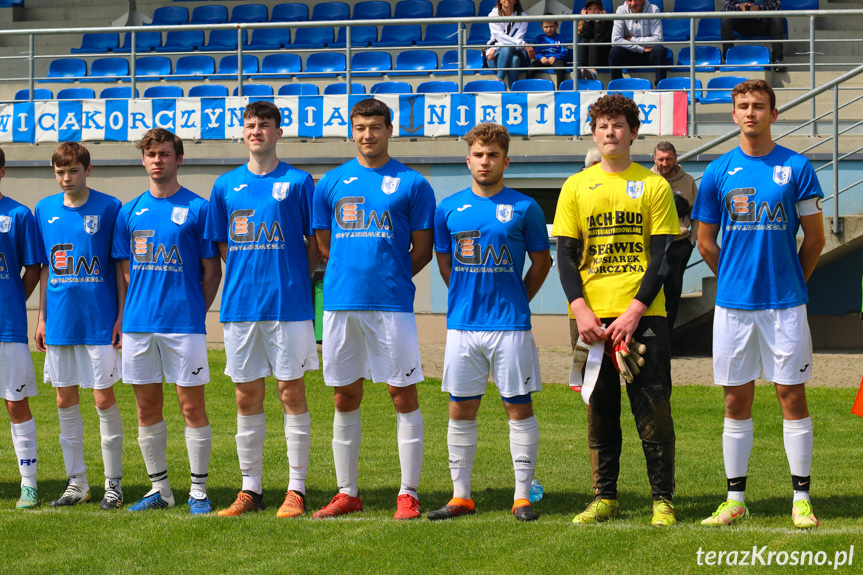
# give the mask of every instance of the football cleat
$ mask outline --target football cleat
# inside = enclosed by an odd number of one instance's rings
[[[198,493],[194,495],[190,494],[187,504],[191,515],[206,514],[212,513],[213,509],[212,502],[207,498],[206,494]]]
[[[443,508],[429,512],[426,517],[431,521],[439,520],[450,519],[465,515],[471,515],[475,514],[475,505],[472,499],[452,498]]]
[[[331,501],[331,502],[313,514],[312,518],[317,519],[335,517],[362,510],[362,504],[359,497],[352,497],[346,494],[338,493]]]
[[[16,509],[32,509],[39,506],[37,489],[29,486],[22,486],[20,497],[16,504]]]
[[[734,524],[749,516],[749,512],[744,503],[736,500],[729,499],[721,504],[712,516],[702,521],[700,524],[710,526],[722,526]]]
[[[218,516],[227,517],[239,516],[245,513],[255,511],[264,510],[266,507],[263,494],[258,494],[248,490],[240,491],[236,499],[229,508],[221,510],[217,513]]]
[[[67,481],[67,485],[65,490],[61,497],[50,502],[50,506],[53,507],[72,506],[82,502],[91,501],[91,494],[89,488],[83,489]]]
[[[172,507],[176,504],[172,493],[164,497],[158,488],[154,488],[134,504],[126,510],[130,512],[135,512],[153,509],[163,509]]]
[[[793,502],[792,513],[793,523],[796,528],[804,529],[817,527],[820,524],[815,516],[810,502],[806,500],[798,500]]]
[[[106,479],[106,483],[104,496],[99,505],[100,509],[105,510],[120,508],[123,504],[124,500],[122,486],[119,480]]]
[[[512,508],[512,512],[516,519],[520,521],[536,521],[539,517],[538,513],[533,509],[529,500],[521,498],[515,501]]]
[[[305,511],[305,495],[293,490],[288,490],[284,501],[277,511],[277,518],[290,518],[302,515]]]
[[[665,498],[661,498],[653,502],[653,515],[651,523],[654,526],[671,526],[677,524],[675,509],[671,501]]]
[[[397,510],[394,516],[394,520],[409,520],[416,519],[421,517],[419,500],[408,493],[397,496]]]
[[[590,503],[584,511],[575,516],[571,523],[576,524],[590,524],[603,522],[614,519],[619,518],[619,509],[616,500],[602,499],[597,499]]]

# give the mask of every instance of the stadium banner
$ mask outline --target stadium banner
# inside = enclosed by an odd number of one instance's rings
[[[102,141],[133,142],[154,126],[165,128],[185,139],[206,140],[242,139],[242,113],[248,101],[265,100],[273,102],[281,110],[284,138],[349,138],[350,109],[359,100],[372,96],[386,103],[393,112],[394,137],[459,137],[481,122],[495,122],[504,125],[514,136],[573,136],[590,134],[588,109],[604,92],[578,92],[431,94],[403,94],[251,97],[154,99],[61,100],[0,104],[0,143],[15,142],[32,143],[76,141]],[[687,97],[685,92],[649,92],[623,92],[635,100],[641,111],[640,135],[685,136],[687,132]]]

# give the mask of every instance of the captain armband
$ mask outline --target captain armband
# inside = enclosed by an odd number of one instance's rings
[[[813,197],[797,202],[796,207],[799,216],[807,216],[817,214],[822,212],[822,198],[818,197]]]

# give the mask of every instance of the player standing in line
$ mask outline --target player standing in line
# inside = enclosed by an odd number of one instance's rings
[[[134,386],[138,415],[140,449],[153,487],[144,497],[127,510],[134,511],[172,507],[174,500],[167,473],[167,429],[163,416],[163,373],[166,383],[175,384],[181,412],[185,421],[185,436],[191,471],[191,487],[188,505],[191,514],[210,513],[213,506],[205,494],[212,440],[211,431],[205,408],[205,384],[209,382],[206,342],[205,316],[216,295],[221,277],[221,266],[216,245],[203,238],[208,202],[179,184],[176,173],[183,160],[183,141],[174,134],[162,128],[153,128],[136,145],[142,152],[142,163],[149,177],[150,189],[123,206],[116,222],[113,256],[120,261],[128,288],[123,321],[122,358],[123,381]]]
[[[558,239],[559,267],[562,286],[575,316],[579,337],[587,345],[604,340],[610,357],[604,357],[588,409],[588,432],[595,500],[572,521],[577,524],[600,522],[618,517],[617,486],[622,439],[620,423],[620,376],[623,372],[632,411],[645,455],[653,499],[652,525],[669,526],[677,523],[672,498],[674,489],[675,439],[671,410],[670,342],[662,285],[667,271],[666,252],[679,226],[670,188],[665,179],[632,162],[630,149],[640,127],[639,110],[632,100],[619,94],[601,97],[590,107],[591,131],[602,156],[601,163],[570,177],[562,188],[552,232]],[[631,343],[636,349],[635,337],[646,346],[640,374],[627,372],[624,357]]]
[[[740,145],[711,163],[704,173],[692,218],[701,222],[698,235],[699,251],[718,279],[713,335],[714,380],[725,389],[725,417],[723,431],[723,456],[728,489],[727,499],[703,525],[726,525],[734,523],[749,515],[744,500],[748,464],[753,444],[752,404],[756,377],[774,382],[783,415],[784,444],[792,478],[793,495],[792,514],[794,527],[811,528],[819,525],[809,500],[811,463],[813,452],[813,430],[805,395],[805,384],[812,374],[812,346],[806,311],[808,299],[806,282],[812,274],[825,243],[821,206],[822,190],[810,162],[805,157],[773,142],[770,125],[778,118],[773,89],[763,80],[748,80],[732,89],[733,120],[741,129]],[[798,251],[796,235],[802,226],[803,240]],[[716,240],[721,228],[724,232],[721,250]]]
[[[326,385],[334,387],[333,453],[339,492],[314,518],[334,517],[363,509],[358,492],[358,464],[361,433],[360,408],[364,379],[387,383],[397,416],[397,432],[401,471],[401,483],[394,520],[420,518],[417,490],[422,465],[424,426],[418,403],[416,384],[423,381],[416,323],[413,311],[415,288],[412,278],[431,261],[433,243],[434,193],[424,176],[388,156],[388,142],[393,130],[390,109],[380,100],[368,99],[358,102],[351,111],[352,132],[359,156],[331,171],[320,180],[314,192],[313,225],[323,258],[328,262],[324,283],[323,374]]]
[[[533,521],[539,517],[529,502],[529,494],[537,459],[539,431],[532,405],[531,392],[542,390],[538,354],[531,328],[529,302],[539,290],[551,267],[550,248],[544,214],[534,199],[504,186],[503,175],[508,165],[509,134],[504,126],[484,122],[464,135],[470,151],[466,161],[474,181],[470,187],[443,200],[435,211],[435,249],[441,275],[448,287],[447,338],[442,390],[450,394],[448,434],[449,465],[454,488],[453,497],[444,508],[428,513],[429,520],[447,519],[476,512],[470,487],[472,469],[478,441],[476,416],[491,373],[504,403],[510,430],[510,446],[516,481],[512,512],[519,521]],[[527,274],[523,273],[525,254],[532,263]]]
[[[244,142],[249,151],[249,162],[216,179],[210,201],[205,237],[216,242],[226,267],[221,309],[227,359],[226,371],[235,383],[238,414],[236,441],[243,485],[235,502],[227,509],[219,511],[219,516],[235,516],[265,508],[262,490],[262,465],[265,434],[265,376],[274,375],[284,413],[284,423],[290,478],[285,500],[277,513],[277,517],[295,517],[305,512],[305,482],[308,465],[310,441],[310,417],[306,401],[303,374],[319,367],[314,329],[309,270],[321,259],[311,227],[311,202],[314,186],[310,175],[278,159],[275,147],[282,134],[279,109],[270,102],[259,101],[248,104],[244,112]]]
[[[26,303],[39,281],[40,267],[37,262],[35,250],[35,228],[33,216],[28,208],[0,192],[0,366],[0,381],[11,426],[11,434],[21,476],[21,493],[16,505],[17,509],[31,509],[39,506],[36,480],[37,460],[37,441],[35,421],[30,410],[28,398],[38,394],[32,360],[28,345]],[[0,181],[5,175],[5,153],[0,148]]]
[[[51,507],[69,506],[91,500],[83,449],[84,430],[80,407],[79,388],[92,389],[99,420],[105,479],[105,491],[100,509],[116,509],[123,505],[122,478],[123,425],[112,386],[121,378],[120,344],[125,286],[119,264],[111,256],[115,222],[122,203],[118,199],[89,188],[86,181],[92,170],[89,151],[79,143],[67,142],[57,147],[51,159],[57,183],[63,191],[39,201],[35,210],[37,259],[42,264],[39,316],[35,339],[38,350],[45,352],[44,380],[56,388],[60,430],[60,441],[68,482],[61,497],[50,502]]]

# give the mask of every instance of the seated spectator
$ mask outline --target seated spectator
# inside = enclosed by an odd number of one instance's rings
[[[612,33],[612,47],[609,53],[609,64],[614,68],[610,71],[612,79],[622,78],[622,67],[651,65],[656,67],[656,84],[667,76],[665,66],[667,58],[666,49],[660,44],[663,40],[663,33],[660,19],[645,19],[643,20],[615,20]],[[616,10],[616,14],[654,14],[660,12],[659,8],[646,0],[625,0],[625,3]]]
[[[747,36],[758,36],[769,35],[773,41],[772,48],[772,63],[774,72],[783,72],[787,69],[782,65],[784,56],[783,45],[781,41],[784,35],[782,18],[767,18],[753,17],[751,18],[725,18],[721,20],[721,37],[723,44],[723,57],[733,45],[731,41],[734,37],[734,32]],[[744,2],[737,0],[725,0],[725,11],[773,11],[780,10],[780,0],[752,0]]]
[[[524,47],[524,37],[528,27],[527,22],[517,22],[493,21],[489,24],[491,37],[485,55],[489,67],[497,67],[497,77],[510,86],[519,79],[520,72],[518,68],[526,67],[535,54],[533,47]],[[498,0],[497,4],[489,14],[489,18],[497,19],[508,16],[527,16],[518,0]]]
[[[597,68],[608,66],[610,45],[598,45],[611,43],[613,21],[593,21],[588,20],[579,22],[578,31],[578,67],[584,70],[583,78],[596,79],[597,73]],[[581,14],[605,14],[601,0],[587,0]]]
[[[542,22],[543,33],[535,38],[534,43],[541,46],[535,47],[535,58],[531,63],[531,68],[537,69],[529,71],[529,77],[534,78],[539,72],[538,68],[553,68],[557,78],[557,84],[560,85],[564,80],[567,72],[571,65],[572,52],[566,46],[562,35],[558,33],[559,22],[550,20]]]

